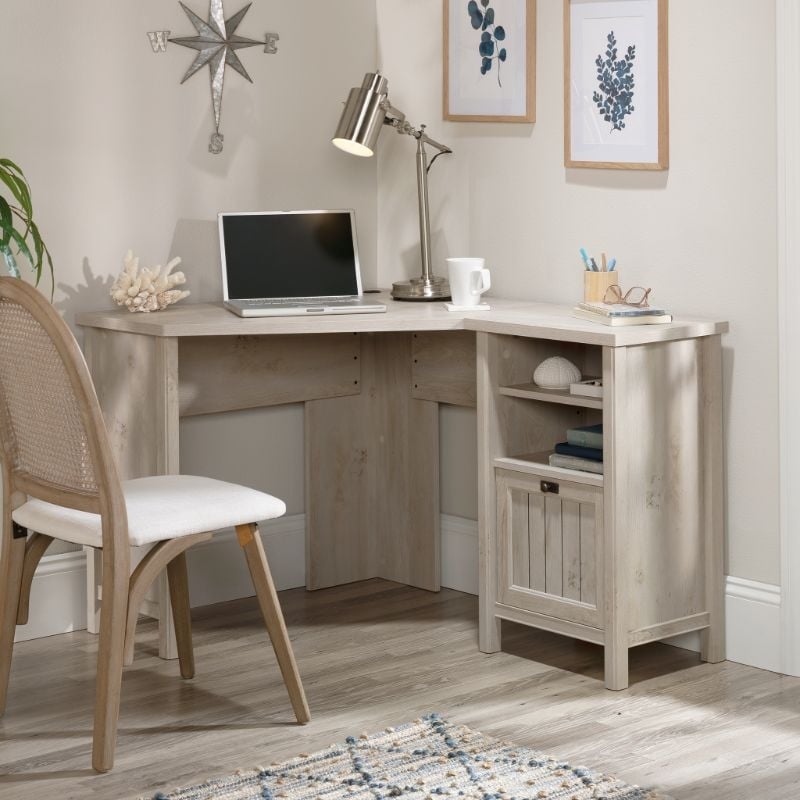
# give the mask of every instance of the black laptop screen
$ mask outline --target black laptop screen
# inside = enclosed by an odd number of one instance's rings
[[[221,222],[223,266],[226,272],[228,299],[358,295],[358,266],[352,213],[348,211],[312,212],[249,214],[222,214]]]

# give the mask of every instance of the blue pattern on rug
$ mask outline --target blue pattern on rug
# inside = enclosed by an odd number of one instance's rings
[[[389,800],[396,797],[405,800],[437,800],[443,796],[468,800],[668,800],[655,792],[628,785],[612,777],[577,767],[535,751],[485,736],[466,727],[452,724],[436,713],[418,720],[368,736],[348,737],[343,745],[335,745],[311,755],[305,755],[265,768],[259,768],[169,793],[158,793],[152,800],[345,800]]]

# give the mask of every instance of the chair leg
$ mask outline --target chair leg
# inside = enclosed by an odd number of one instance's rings
[[[192,679],[195,674],[195,668],[192,638],[191,617],[186,556],[184,552],[175,557],[167,566],[168,583],[176,637],[181,676],[185,679]]]
[[[94,725],[93,757],[92,764],[97,772],[107,772],[113,767],[118,725],[129,587],[129,566],[127,553],[116,559],[108,558],[104,551],[102,591],[102,600],[97,668],[96,697]]]
[[[7,547],[0,557],[0,717],[5,712],[12,656],[24,562],[26,542],[26,538],[9,538]]]
[[[27,625],[29,618],[30,598],[32,583],[38,566],[54,538],[35,532],[26,540],[25,553],[19,596],[17,619],[17,625]]]
[[[151,549],[134,570],[130,578],[125,653],[125,666],[130,666],[134,659],[134,642],[139,613],[146,594],[154,581],[167,567],[172,560],[183,553],[190,547],[197,543],[210,540],[213,533],[202,533],[160,542]]]
[[[310,720],[310,714],[300,676],[298,670],[259,532],[255,524],[237,526],[236,531],[239,542],[244,552],[261,610],[290,699],[298,723],[305,724]]]

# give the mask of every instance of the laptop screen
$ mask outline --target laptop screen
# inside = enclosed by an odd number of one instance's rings
[[[332,211],[259,212],[253,213],[223,213],[219,215],[219,227],[225,299],[281,298],[359,295],[361,286],[353,210],[337,210]]]

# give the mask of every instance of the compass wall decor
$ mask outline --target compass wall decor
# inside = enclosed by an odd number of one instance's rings
[[[168,42],[196,50],[197,54],[182,80],[181,84],[205,66],[209,66],[211,93],[215,124],[215,131],[210,135],[209,151],[214,154],[222,153],[224,137],[220,130],[222,99],[226,67],[231,67],[250,82],[253,82],[236,52],[241,49],[256,46],[263,46],[265,54],[277,54],[278,33],[266,33],[263,41],[246,38],[235,33],[252,3],[248,4],[228,19],[224,17],[223,0],[210,0],[208,20],[203,20],[182,2],[179,3],[196,30],[196,35],[170,38],[168,30],[152,31],[147,34],[154,53],[165,52]]]

